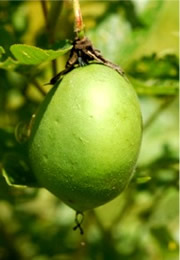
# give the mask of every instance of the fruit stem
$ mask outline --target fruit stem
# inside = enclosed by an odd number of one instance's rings
[[[76,34],[79,39],[83,39],[85,35],[84,31],[84,27],[82,15],[80,7],[79,0],[73,0],[73,8],[74,12],[75,20],[74,30]]]

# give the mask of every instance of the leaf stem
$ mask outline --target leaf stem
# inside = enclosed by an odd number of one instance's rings
[[[148,119],[144,124],[144,125],[143,129],[146,130],[147,130],[147,129],[156,119],[161,113],[164,109],[165,109],[174,101],[175,97],[170,97],[166,99],[165,100],[165,101],[152,113]]]
[[[34,79],[33,78],[32,83],[39,91],[43,96],[46,96],[47,93],[45,91],[36,79]]]
[[[73,0],[73,5],[74,15],[75,19],[74,30],[78,38],[80,39],[84,38],[85,34],[84,31],[84,27],[82,15],[80,7],[79,0]]]

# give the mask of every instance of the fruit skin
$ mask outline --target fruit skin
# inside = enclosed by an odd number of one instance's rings
[[[142,124],[140,108],[135,91],[127,80],[114,70],[106,66],[98,64],[93,64],[77,68],[65,75],[61,82],[52,88],[41,105],[33,126],[29,144],[29,156],[32,168],[36,177],[40,184],[58,197],[75,210],[82,211],[96,207],[105,203],[111,200],[121,193],[131,178],[137,159],[140,147],[142,132]]]

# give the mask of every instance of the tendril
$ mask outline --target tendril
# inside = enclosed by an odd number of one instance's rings
[[[76,225],[75,226],[73,229],[74,231],[78,229],[80,230],[80,234],[83,235],[84,233],[82,226],[81,226],[84,220],[84,214],[81,212],[76,211],[78,212],[76,212],[75,221]]]

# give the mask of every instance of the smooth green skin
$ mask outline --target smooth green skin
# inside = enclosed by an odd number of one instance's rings
[[[52,89],[43,102],[37,115],[33,127],[29,145],[29,156],[33,170],[40,184],[58,197],[75,210],[82,211],[96,207],[105,203],[111,200],[121,193],[131,178],[137,159],[140,147],[142,131],[142,125],[140,109],[136,94],[132,87],[126,79],[112,69],[106,66],[98,64],[92,64],[84,67],[77,68],[64,76],[63,80]]]

